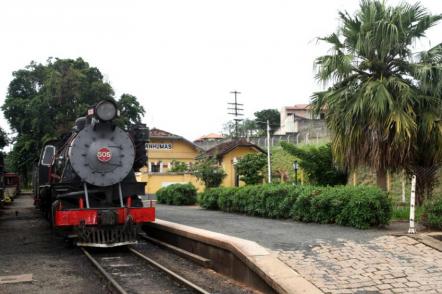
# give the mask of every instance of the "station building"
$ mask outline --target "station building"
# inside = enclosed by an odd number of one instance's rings
[[[241,185],[235,172],[234,163],[240,158],[246,154],[264,152],[261,148],[243,139],[233,140],[222,142],[205,151],[197,145],[181,136],[176,135],[160,129],[154,128],[150,130],[150,141],[147,145],[148,165],[137,174],[137,180],[147,182],[146,194],[154,194],[162,187],[177,183],[191,183],[200,191],[204,191],[204,184],[189,172],[172,172],[171,169],[177,162],[184,163],[190,168],[195,162],[199,156],[208,155],[215,157],[219,165],[223,168],[227,175],[223,181],[222,186],[227,187],[231,187]]]

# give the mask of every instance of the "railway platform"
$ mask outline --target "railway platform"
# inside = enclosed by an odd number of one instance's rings
[[[157,218],[164,220],[254,241],[271,251],[283,262],[320,289],[326,293],[424,293],[441,293],[442,285],[442,252],[428,246],[405,234],[408,228],[406,223],[394,223],[385,229],[376,229],[362,230],[334,225],[309,224],[283,220],[276,220],[246,216],[202,209],[197,206],[184,207],[157,205]]]

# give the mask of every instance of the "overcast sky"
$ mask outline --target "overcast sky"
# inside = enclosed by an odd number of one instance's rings
[[[91,65],[99,68],[119,96],[123,93],[129,93],[138,97],[147,112],[144,121],[151,127],[156,127],[185,137],[192,140],[204,134],[221,131],[223,123],[228,120],[227,105],[233,98],[229,91],[236,90],[242,92],[238,99],[245,104],[245,117],[252,117],[254,111],[308,102],[313,91],[321,89],[314,79],[313,63],[314,58],[326,53],[327,47],[317,44],[315,38],[335,31],[338,25],[337,10],[356,11],[359,0],[310,0],[306,1],[270,0],[265,1],[247,0],[192,1],[188,0],[128,1],[2,1],[0,3],[0,104],[3,104],[8,85],[12,78],[12,72],[26,66],[30,61],[45,62],[48,57],[71,58],[83,57]],[[415,45],[420,49],[442,42],[442,23],[429,31],[428,39]],[[442,12],[442,0],[426,0],[420,2],[434,14]],[[7,122],[0,116],[0,125],[9,130]]]

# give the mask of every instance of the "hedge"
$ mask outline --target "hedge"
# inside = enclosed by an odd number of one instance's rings
[[[192,205],[196,203],[197,191],[193,185],[189,183],[190,184],[173,184],[162,188],[158,190],[156,194],[158,202],[162,204],[181,205]]]
[[[422,213],[421,219],[424,225],[430,228],[442,230],[442,198],[437,198],[435,199],[426,201],[424,204],[423,215]]]
[[[230,212],[243,213],[248,215],[284,219],[291,219],[304,222],[327,223],[334,223],[363,229],[374,226],[382,226],[388,224],[392,213],[392,205],[386,193],[376,187],[364,186],[347,186],[327,187],[280,184],[266,184],[264,185],[254,185],[237,188],[211,188],[200,194],[198,201],[203,208]]]

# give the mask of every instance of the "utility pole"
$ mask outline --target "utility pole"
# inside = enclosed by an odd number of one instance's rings
[[[268,183],[271,183],[271,162],[270,145],[270,127],[269,120],[267,120],[267,153],[268,177]]]
[[[230,107],[227,109],[230,111],[234,111],[227,113],[234,116],[235,126],[235,138],[238,138],[238,123],[243,120],[238,117],[244,115],[240,112],[244,110],[244,109],[238,107],[243,107],[244,105],[237,102],[237,95],[242,93],[235,90],[236,91],[231,91],[230,93],[234,94],[234,102],[232,103],[228,103]]]

